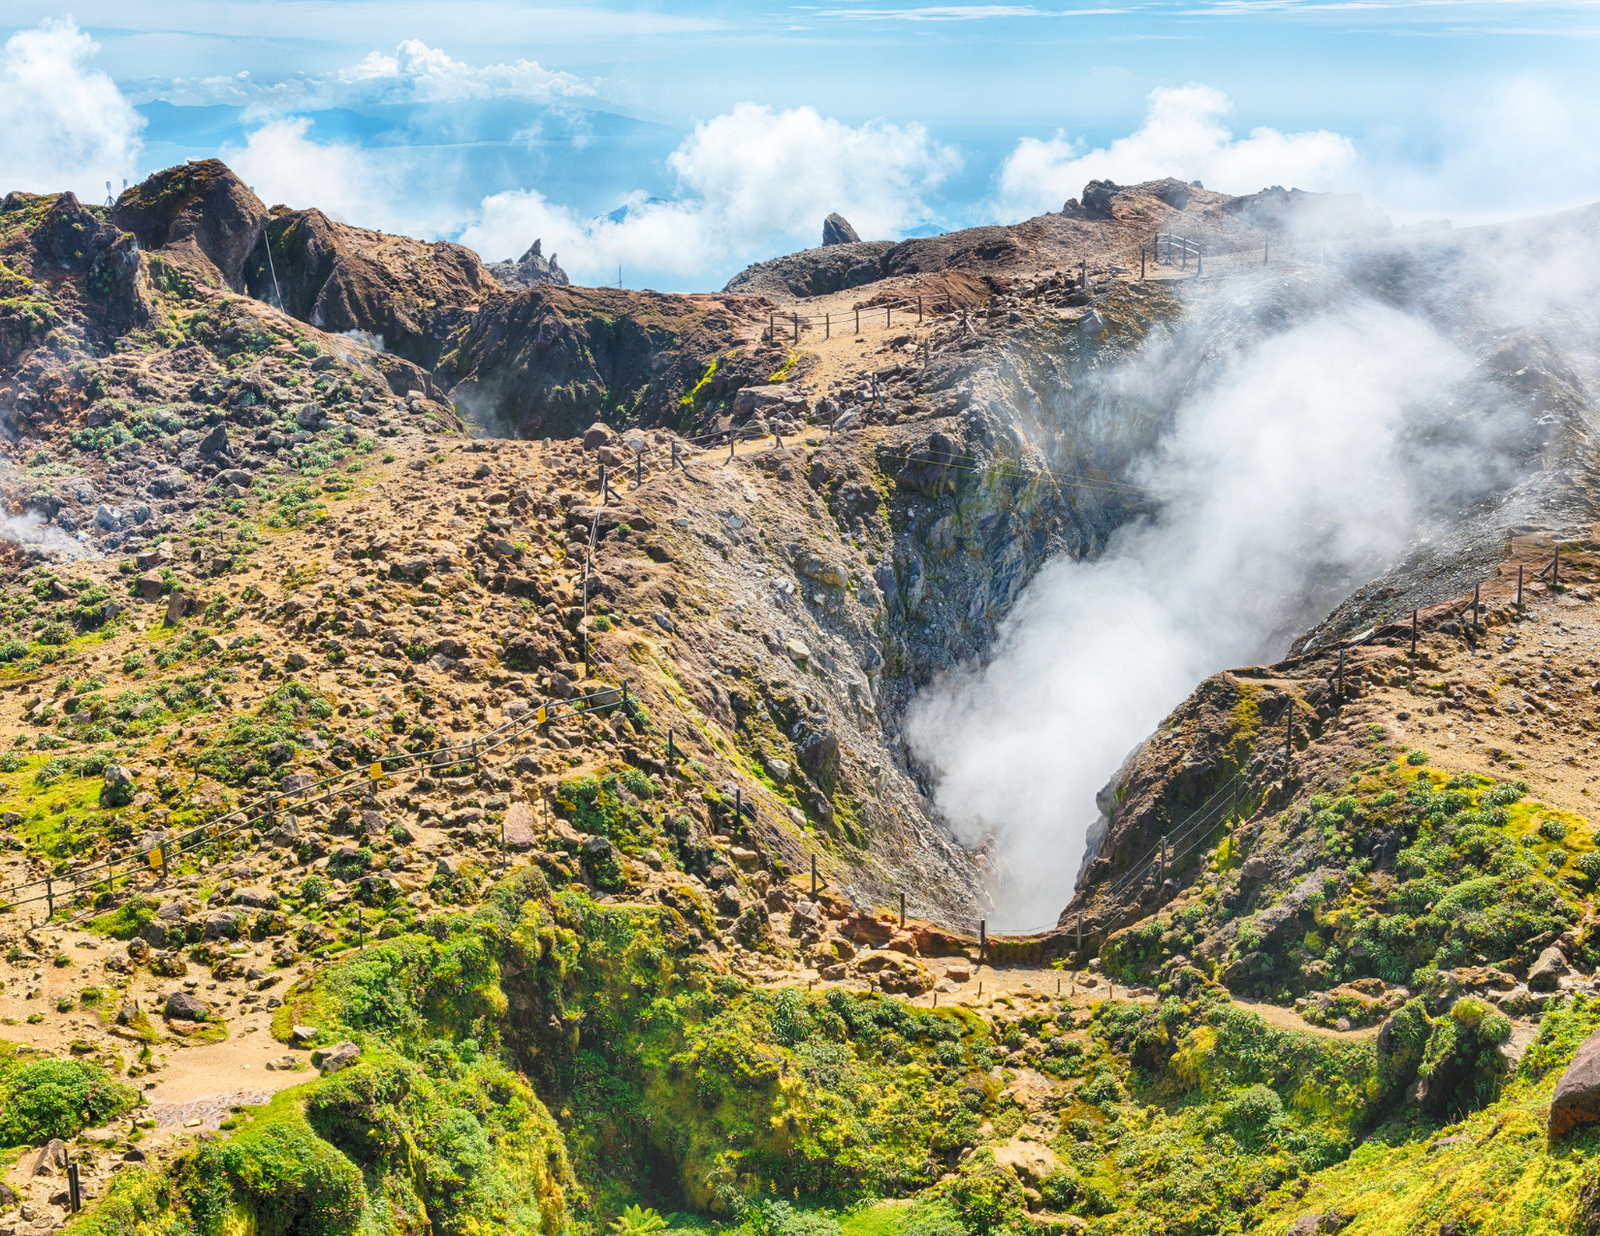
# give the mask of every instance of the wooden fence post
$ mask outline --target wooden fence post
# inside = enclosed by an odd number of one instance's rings
[[[920,294],[917,298],[917,305],[918,319],[919,325],[923,320],[923,299]]]
[[[982,966],[987,949],[986,920],[980,920],[979,939],[979,955],[978,964]]]
[[[1411,640],[1410,653],[1413,658],[1416,656],[1418,637],[1418,610],[1414,610],[1411,631]]]
[[[855,333],[860,334],[860,311],[858,307],[855,311]]]
[[[1480,585],[1475,584],[1473,603],[1473,620],[1474,626],[1479,625],[1480,597]]]
[[[1341,648],[1339,652],[1338,665],[1338,694],[1341,701],[1345,699],[1345,680],[1344,676],[1345,660],[1345,649]]]
[[[1517,609],[1521,611],[1523,604],[1524,565],[1519,564],[1518,571],[1518,578],[1516,602]]]
[[[905,925],[905,895],[903,891],[899,895],[899,925],[902,930]]]
[[[810,861],[811,895],[814,900],[818,890],[818,884],[817,861],[815,854],[811,854]]]

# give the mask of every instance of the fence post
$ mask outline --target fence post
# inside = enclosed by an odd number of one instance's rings
[[[979,954],[978,965],[982,966],[987,948],[986,920],[980,920],[979,931]]]
[[[1474,626],[1479,624],[1479,607],[1480,585],[1475,584],[1473,604],[1473,620]]]
[[[1077,916],[1077,932],[1076,951],[1081,963],[1082,950],[1083,948],[1083,917],[1081,909]]]
[[[1341,648],[1339,652],[1337,676],[1338,674],[1338,694],[1341,701],[1345,699],[1345,678],[1344,674],[1346,649]]]
[[[1417,649],[1418,633],[1418,610],[1414,610],[1412,623],[1410,655],[1415,658]]]
[[[735,814],[733,826],[729,833],[730,837],[735,836],[735,831],[742,825],[742,797],[740,789],[736,786],[735,791]]]
[[[667,747],[667,756],[669,769],[673,766],[676,760],[676,754],[674,740],[674,732],[669,729]]]
[[[479,752],[479,745],[477,740],[473,740],[471,746],[471,750],[474,768],[474,774],[477,775],[481,773],[481,758]]]
[[[1086,260],[1080,260],[1080,289],[1087,289]]]
[[[886,330],[891,324],[892,308],[886,304]]]
[[[678,441],[675,437],[670,440],[671,452],[671,466],[678,467],[682,466],[679,454],[679,448]]]
[[[1184,242],[1182,246],[1180,270],[1187,270],[1187,261],[1189,246],[1188,238],[1184,238]],[[1170,248],[1170,240],[1169,242],[1169,250]]]
[[[769,341],[775,341],[775,313],[769,313]]]
[[[47,903],[47,923],[53,916],[53,883],[51,877],[47,876],[46,879]]]
[[[636,486],[642,486],[642,452],[636,452]]]
[[[600,500],[602,506],[606,504],[607,482],[607,472],[605,463],[599,464],[599,478]]]
[[[1555,549],[1552,567],[1552,593],[1559,582],[1559,558],[1560,552],[1558,544]]]
[[[1288,776],[1290,771],[1294,766],[1294,700],[1289,700],[1289,706],[1283,710],[1283,754],[1284,776]]]
[[[1141,264],[1140,279],[1144,280],[1146,276],[1145,268],[1146,250],[1141,246]]]
[[[798,315],[796,312],[793,316],[793,337],[795,342],[798,342],[799,336],[799,330]]]
[[[825,339],[831,338],[831,313],[825,313]]]
[[[1518,574],[1518,580],[1516,602],[1517,609],[1520,611],[1523,605],[1523,594],[1524,566],[1519,563]]]
[[[899,925],[902,930],[905,925],[905,895],[903,891],[899,895]]]
[[[1197,263],[1197,269],[1196,271],[1197,277],[1203,274],[1203,245],[1197,245],[1196,251]]]
[[[815,854],[811,854],[810,861],[811,895],[814,900],[818,890],[817,886],[818,884],[817,860]]]
[[[855,333],[860,334],[860,311],[858,307],[855,311]]]
[[[81,1190],[78,1165],[75,1161],[68,1164],[69,1207],[72,1213],[78,1213],[81,1208]]]
[[[923,299],[920,294],[917,298],[917,303],[918,319],[919,325],[923,320]]]

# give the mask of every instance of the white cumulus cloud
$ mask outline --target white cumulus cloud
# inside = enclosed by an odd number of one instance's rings
[[[139,134],[144,122],[106,74],[87,67],[98,46],[69,19],[50,20],[12,35],[0,50],[0,192],[16,189],[35,192],[71,190],[89,202],[104,199],[104,182],[111,179],[120,191],[120,178],[132,176],[141,144]]]
[[[1096,150],[1060,131],[1051,139],[1022,138],[1003,164],[998,175],[996,214],[1004,223],[1059,209],[1068,198],[1078,197],[1087,181],[1100,178],[1129,184],[1168,176],[1201,181],[1210,189],[1246,195],[1274,183],[1312,190],[1332,189],[1357,158],[1351,139],[1326,129],[1287,134],[1266,126],[1253,129],[1247,137],[1236,139],[1224,121],[1232,107],[1225,93],[1201,84],[1152,90],[1143,124],[1133,133]]]
[[[570,73],[544,69],[537,62],[526,60],[477,67],[458,60],[413,38],[400,42],[393,57],[372,51],[362,61],[337,73],[338,80],[369,97],[376,89],[385,101],[444,102],[506,98],[542,102],[595,93],[595,87]]]
[[[485,198],[480,217],[460,238],[491,261],[521,253],[536,236],[561,255],[563,265],[579,282],[612,279],[617,266],[683,276],[725,270],[734,264],[792,248],[817,246],[824,217],[835,210],[844,214],[864,237],[891,237],[931,216],[927,195],[961,165],[956,150],[933,142],[922,125],[874,121],[853,127],[807,106],[782,111],[743,102],[727,113],[698,124],[667,160],[678,179],[678,195],[670,201],[649,201],[635,193],[620,221],[585,218],[531,190],[502,193]]]
[[[427,238],[450,234],[462,224],[447,206],[437,205],[429,195],[415,192],[415,157],[405,149],[369,150],[344,142],[320,143],[308,136],[313,122],[306,117],[290,117],[272,121],[250,133],[244,146],[225,145],[219,155],[268,204],[284,203],[296,208],[318,207],[331,217],[360,226]]]

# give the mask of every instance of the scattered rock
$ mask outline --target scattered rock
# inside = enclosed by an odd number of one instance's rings
[[[204,1002],[190,993],[179,991],[171,994],[165,1002],[163,1010],[165,1018],[176,1020],[205,1021],[210,1018],[210,1011]]]
[[[1570,973],[1570,967],[1564,954],[1558,946],[1552,945],[1543,950],[1529,972],[1527,984],[1529,990],[1535,992],[1550,992],[1556,990],[1560,978]]]
[[[333,1046],[314,1050],[311,1055],[312,1064],[326,1074],[335,1073],[352,1064],[361,1056],[360,1048],[352,1042],[343,1041]]]

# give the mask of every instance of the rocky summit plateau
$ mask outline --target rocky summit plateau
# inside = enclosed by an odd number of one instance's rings
[[[751,1236],[1600,1232],[1600,946],[1594,757],[1600,695],[1596,284],[1572,275],[1600,220],[1595,208],[1490,228],[1401,230],[1360,198],[1273,187],[1239,198],[1170,178],[1129,186],[1094,180],[1056,214],[925,238],[873,241],[830,214],[819,247],[752,265],[718,291],[684,295],[576,286],[537,240],[514,262],[263,203],[221,162],[158,172],[106,206],[13,191],[0,204],[0,1116],[5,1234],[573,1236],[728,1230]],[[1123,561],[1179,498],[1180,408],[1255,398],[1251,359],[1288,348],[1297,374],[1327,347],[1324,326],[1348,340],[1426,330],[1445,360],[1397,365],[1396,532],[1382,551],[1339,553],[1338,495],[1318,505],[1287,559],[1245,542],[1226,606],[1260,614],[1263,663],[1189,674],[1165,716],[1080,806],[1087,835],[1050,840],[1049,927],[1025,935],[991,929],[1039,852],[955,818],[911,722],[920,698],[1009,657],[1060,571]],[[1293,427],[1293,381],[1249,426],[1249,441]],[[1268,485],[1229,484],[1226,511],[1268,511]],[[1334,378],[1379,361],[1353,347]]]

